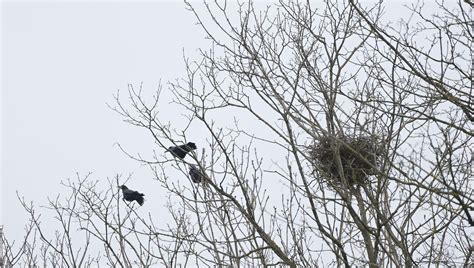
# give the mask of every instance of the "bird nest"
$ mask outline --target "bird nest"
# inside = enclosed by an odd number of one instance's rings
[[[352,137],[342,136],[336,137],[328,136],[324,136],[316,140],[310,148],[310,158],[314,168],[327,183],[332,186],[337,186],[352,187],[358,185],[366,185],[370,183],[369,176],[377,174],[377,169],[380,167],[381,159],[385,152],[385,148],[380,137],[375,135],[371,136],[365,136],[361,135]]]

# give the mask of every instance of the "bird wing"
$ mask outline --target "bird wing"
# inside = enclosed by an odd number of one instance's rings
[[[124,189],[123,192],[124,195],[131,195],[135,193],[137,191],[135,191],[128,189]]]

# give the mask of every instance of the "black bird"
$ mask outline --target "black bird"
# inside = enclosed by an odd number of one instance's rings
[[[196,144],[192,142],[188,142],[187,144],[176,146],[170,146],[168,149],[173,155],[183,160],[187,153],[193,150],[197,149]]]
[[[191,180],[195,183],[200,183],[202,180],[202,175],[200,171],[194,166],[196,165],[190,165],[189,174],[191,178]]]
[[[129,189],[124,185],[120,185],[122,186],[118,187],[122,189],[123,197],[123,199],[130,202],[135,201],[137,201],[138,204],[143,205],[144,201],[144,197],[143,199],[144,194]]]

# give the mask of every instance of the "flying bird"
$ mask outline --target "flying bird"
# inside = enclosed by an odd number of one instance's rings
[[[191,180],[195,183],[200,183],[202,180],[202,176],[201,172],[197,169],[195,165],[190,165],[189,174],[191,178]]]
[[[183,160],[186,155],[188,153],[193,150],[197,149],[196,144],[192,142],[188,142],[187,144],[176,146],[170,146],[168,149],[173,155]]]
[[[122,189],[123,199],[130,202],[135,201],[137,201],[138,204],[143,205],[144,201],[144,197],[143,199],[144,194],[132,190],[127,188],[125,185],[120,185],[122,186],[118,187]]]

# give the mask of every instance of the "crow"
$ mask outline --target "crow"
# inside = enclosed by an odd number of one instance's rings
[[[200,183],[202,179],[202,175],[200,171],[194,166],[196,165],[190,165],[189,174],[191,178],[191,180],[195,183]]]
[[[144,194],[129,189],[124,185],[122,185],[118,187],[122,189],[123,197],[123,199],[130,202],[135,201],[137,201],[138,204],[143,205],[144,201],[144,197],[143,199]]]
[[[192,142],[188,142],[187,144],[176,146],[170,146],[168,149],[173,155],[183,160],[187,153],[193,150],[197,149],[196,144]]]

